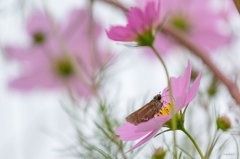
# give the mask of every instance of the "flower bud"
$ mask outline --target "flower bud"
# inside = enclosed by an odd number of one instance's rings
[[[222,130],[225,131],[231,127],[231,123],[228,117],[224,116],[219,117],[216,121],[217,127],[217,128]]]
[[[152,159],[164,159],[165,155],[166,155],[166,151],[162,150],[164,149],[160,147],[161,148],[156,149],[152,157]]]

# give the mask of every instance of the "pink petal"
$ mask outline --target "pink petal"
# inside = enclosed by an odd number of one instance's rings
[[[170,50],[174,47],[174,44],[171,39],[173,39],[169,36],[161,33],[158,33],[155,38],[154,45],[154,46],[160,55],[166,55],[169,51]],[[145,47],[144,50],[145,50],[144,53],[145,55],[151,57],[149,58],[153,58],[157,59],[157,58],[155,54],[152,50],[153,49],[151,49],[147,47]]]
[[[198,76],[195,80],[187,95],[186,101],[185,101],[184,105],[186,105],[194,99],[196,95],[198,88],[200,84],[200,80],[202,75],[201,71]]]
[[[159,19],[159,15],[160,3],[158,3],[157,9],[156,11],[155,4],[156,3],[150,2],[146,4],[145,11],[137,7],[132,7],[128,13],[127,16],[128,22],[126,26],[126,27],[119,26],[111,27],[112,28],[108,31],[107,32],[108,37],[113,40],[120,41],[135,41],[138,35],[146,32],[147,31],[152,29],[153,25],[157,24]]]
[[[188,20],[191,25],[190,31],[186,33],[191,38],[193,42],[205,49],[209,49],[213,50],[218,48],[224,45],[230,44],[233,38],[232,35],[226,35],[222,34],[218,29],[218,23],[221,21],[226,21],[227,17],[220,13],[214,12],[210,5],[210,1],[206,0],[201,1],[195,0],[166,0],[161,2],[161,19],[167,12],[171,16],[181,14],[187,14]],[[160,54],[164,55],[175,46],[179,46],[179,43],[169,36],[160,32],[155,41],[155,46],[160,53]],[[138,0],[138,4],[139,3],[143,5],[147,5],[145,4],[150,2],[148,1]],[[147,55],[153,55],[151,52]],[[159,0],[155,0],[156,3]],[[161,39],[157,39],[161,37]]]
[[[127,134],[120,134],[122,135],[118,138],[121,140],[126,141],[132,141],[137,140],[148,134],[150,132],[146,132],[136,133],[133,132],[130,134],[131,133]]]
[[[171,36],[164,34],[163,35],[160,31],[156,37],[154,44],[155,47],[159,53],[159,54],[164,55],[166,55],[169,51],[170,50],[174,47],[175,43],[175,41]]]
[[[47,68],[49,68],[49,62],[48,55],[50,59],[50,57],[47,53],[43,52],[43,49],[39,48],[24,48],[9,46],[8,45],[5,49],[7,53],[7,55],[11,58],[18,60],[20,62],[28,68],[38,68],[39,70],[43,70]]]
[[[194,36],[193,34],[191,38],[197,45],[204,47],[204,48],[213,50],[225,45],[229,44],[232,40],[232,37],[229,35],[223,35],[218,31],[217,30],[216,26],[215,28],[208,28],[211,30],[206,30],[203,28],[197,32],[194,32]]]
[[[147,28],[145,27],[146,23],[144,20],[144,16],[145,16],[142,10],[139,9],[141,8],[133,7],[132,7],[128,13],[127,18],[128,16],[128,24],[129,28],[130,28],[134,31],[135,31],[136,34],[140,34],[144,32]]]
[[[18,89],[19,90],[24,91],[28,91],[33,89],[40,88],[51,89],[59,87],[60,85],[59,81],[55,79],[52,75],[46,72],[34,71],[30,73],[29,73],[18,78],[17,78],[9,83],[10,88]]]
[[[175,101],[175,106],[174,104],[175,108],[174,107],[175,111],[174,109],[175,114],[180,110],[186,106],[185,102],[186,100],[187,93],[186,92],[181,95],[181,96],[175,98],[177,99],[174,99]]]
[[[178,96],[173,96],[173,100],[175,105],[175,113],[176,113],[187,105],[184,104],[186,99],[187,93],[188,92],[184,92],[182,93]],[[165,94],[162,99],[162,100],[165,104],[166,105],[169,101],[170,103],[170,95],[168,91],[168,93],[165,97]],[[158,118],[161,118],[159,117],[155,116]]]
[[[165,103],[163,104],[168,104],[166,103],[170,102],[170,92],[168,87],[164,88],[164,89],[161,95],[162,95],[162,101]]]
[[[89,51],[89,40],[86,40],[90,38],[89,33],[90,30],[88,29],[92,29],[94,31],[93,35],[95,40],[98,40],[101,33],[103,31],[101,26],[97,23],[91,24],[90,20],[90,11],[86,9],[87,10],[81,9],[74,9],[69,16],[69,18],[63,24],[62,35],[68,47],[70,48],[75,45],[75,48],[78,48],[79,51],[86,50],[86,47]]]
[[[188,61],[188,65],[183,76],[179,76],[178,78],[172,77],[171,76],[171,80],[170,78],[172,86],[173,92],[173,96],[175,97],[182,96],[180,95],[188,90],[188,87],[190,82],[191,70],[191,66],[190,61]]]
[[[137,133],[135,132],[136,126],[130,123],[127,122],[125,123],[121,126],[118,128],[117,129],[116,134],[120,136],[119,138],[124,141],[131,141],[136,140],[148,134],[150,132],[143,132]]]
[[[187,105],[184,105],[186,99],[187,93],[188,92],[185,92],[180,95],[182,96],[174,97],[173,96],[173,100],[175,105],[174,104],[175,110],[174,111],[175,113],[173,114],[175,114],[180,110],[186,106]],[[167,102],[165,103],[170,102],[170,98],[166,99],[163,99],[163,101]],[[169,117],[168,121],[171,117],[172,112],[169,116]],[[156,118],[161,118],[157,116],[156,116]]]
[[[16,60],[22,61],[26,60],[28,56],[30,53],[27,49],[23,49],[18,47],[12,46],[7,46],[3,49],[7,52],[7,56],[11,57],[9,58],[18,59]]]
[[[182,86],[183,76],[180,76],[176,78],[175,77],[171,77],[170,79],[172,87],[173,95],[175,97],[181,96],[182,92],[183,94],[182,90]]]
[[[159,117],[155,117],[146,122],[143,122],[137,125],[137,127],[135,131],[136,133],[141,132],[149,132],[156,129],[160,129],[165,122],[166,122],[171,118],[168,116],[163,116]]]
[[[39,11],[33,13],[31,13],[33,14],[29,17],[26,28],[27,28],[28,32],[32,35],[35,33],[40,31],[44,33],[50,33],[51,31],[51,26],[48,18],[47,15]]]
[[[86,97],[92,94],[92,92],[91,88],[90,88],[79,79],[77,77],[73,77],[67,81],[68,85],[69,85],[71,90],[79,97],[79,96],[83,96]]]
[[[150,1],[151,2],[148,2],[145,8],[145,14],[144,12],[145,17],[144,20],[145,18],[145,23],[149,25],[147,25],[149,29],[150,28],[154,26],[154,28],[156,24],[157,25],[160,20],[160,1],[156,2],[157,8],[155,8],[155,3]]]
[[[160,129],[155,129],[157,130],[154,130],[145,137],[139,142],[135,145],[129,150],[126,152],[124,153],[127,153],[137,148],[145,143],[153,137],[159,130]]]
[[[130,41],[134,41],[136,38],[136,37],[135,33],[131,30],[125,27],[119,26],[114,26],[116,27],[111,27],[109,31],[106,31],[108,38],[116,41],[126,41],[126,42]]]
[[[182,81],[183,79],[182,84],[182,92],[186,92],[184,91],[188,90],[189,84],[190,84],[191,74],[191,64],[189,59],[188,61],[188,65],[186,69],[185,68],[185,72]]]

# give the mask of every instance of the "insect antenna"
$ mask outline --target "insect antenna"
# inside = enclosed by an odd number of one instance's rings
[[[173,99],[175,103],[175,99],[174,96],[169,94],[169,90],[168,87],[166,91],[162,91],[164,92],[160,95],[163,97],[171,96]],[[168,104],[170,104],[168,102],[164,101],[162,102],[164,102]],[[168,93],[164,95],[163,96],[164,93]],[[160,93],[161,93],[161,92],[160,91]]]

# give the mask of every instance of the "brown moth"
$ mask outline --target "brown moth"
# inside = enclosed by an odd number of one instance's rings
[[[157,94],[159,95],[154,96],[154,98],[148,103],[136,111],[126,117],[126,121],[127,121],[135,125],[137,125],[142,122],[145,122],[149,120],[154,117],[155,114],[161,109],[163,105],[162,98],[161,94]]]

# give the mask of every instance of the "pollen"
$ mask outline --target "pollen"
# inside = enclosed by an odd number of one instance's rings
[[[164,106],[158,111],[157,116],[162,116],[169,115],[171,110],[172,106],[169,102],[168,104]]]

